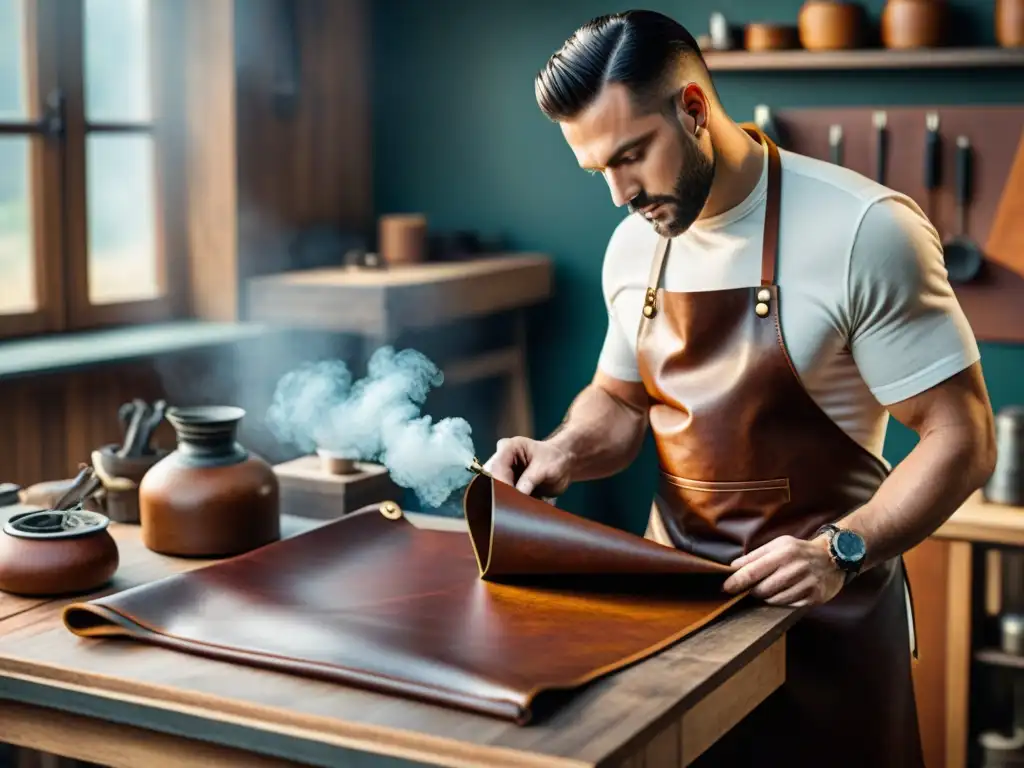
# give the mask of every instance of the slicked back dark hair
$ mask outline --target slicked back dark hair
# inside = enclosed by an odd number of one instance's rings
[[[572,119],[589,106],[607,83],[621,83],[630,89],[636,104],[643,106],[661,97],[665,77],[682,56],[692,57],[704,69],[704,62],[696,40],[684,27],[671,18],[657,12],[642,10],[632,10],[619,13],[600,16],[581,26],[548,61],[535,78],[535,96],[541,111],[553,121]]]

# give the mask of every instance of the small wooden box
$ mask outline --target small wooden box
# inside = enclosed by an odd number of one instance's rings
[[[350,474],[330,474],[322,469],[320,457],[314,455],[309,455],[273,466],[279,481],[282,513],[303,517],[327,520],[336,519],[364,506],[386,500],[401,501],[402,490],[395,485],[384,467],[374,463],[356,463],[357,472]]]

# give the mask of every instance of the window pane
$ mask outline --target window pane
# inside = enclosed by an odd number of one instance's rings
[[[0,137],[0,315],[36,311],[34,244],[31,207],[30,150],[29,139],[24,137]]]
[[[97,304],[155,298],[161,294],[156,239],[154,149],[152,137],[138,134],[121,135],[107,133],[87,136],[88,275],[90,303]]]
[[[84,7],[85,28],[85,64],[86,120],[93,122],[123,122],[148,121],[151,116],[151,92],[149,0],[85,0]]]
[[[27,115],[25,79],[26,75],[25,58],[25,31],[24,0],[0,0],[0,120],[25,119]]]

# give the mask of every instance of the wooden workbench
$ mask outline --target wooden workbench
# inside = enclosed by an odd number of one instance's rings
[[[561,708],[535,724],[523,726],[376,693],[178,653],[132,641],[80,639],[62,627],[60,611],[70,598],[45,601],[0,595],[0,740],[45,752],[116,767],[207,766],[478,766],[686,766],[781,684],[785,675],[785,633],[802,612],[745,602],[699,632],[652,657],[575,692]],[[210,563],[157,555],[141,545],[136,526],[111,524],[122,558],[113,582],[96,597]],[[408,513],[410,521],[421,526],[465,529],[463,521]],[[289,536],[323,522],[282,516],[284,533]],[[19,510],[0,509],[0,519]]]

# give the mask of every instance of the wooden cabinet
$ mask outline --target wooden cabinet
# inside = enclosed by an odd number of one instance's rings
[[[999,617],[1006,608],[1010,590],[1024,592],[1024,583],[1018,585],[1009,561],[1024,556],[1024,509],[988,504],[976,493],[931,537],[905,556],[915,603],[919,656],[914,668],[914,681],[927,768],[964,768],[985,764],[978,737],[983,731],[1011,727],[1015,708],[1024,704],[1014,700],[1014,683],[1024,670],[1024,657],[1008,655],[1000,650]]]

